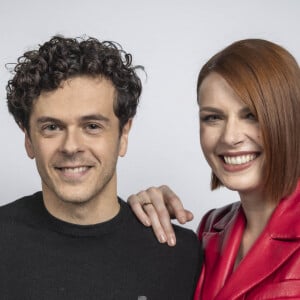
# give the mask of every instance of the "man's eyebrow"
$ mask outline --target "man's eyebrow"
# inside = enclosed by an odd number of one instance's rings
[[[108,123],[110,122],[109,118],[106,117],[100,114],[91,114],[93,115],[88,115],[80,117],[80,121],[86,121],[95,120],[102,121],[106,123]],[[53,117],[45,116],[43,116],[37,119],[37,123],[41,124],[44,123],[51,122],[60,124],[64,124],[65,123],[61,120]]]
[[[102,121],[106,123],[109,123],[110,121],[110,119],[106,117],[101,114],[94,114],[90,115],[83,116],[79,119],[82,121],[88,121],[93,120]]]
[[[58,123],[60,124],[63,123],[62,121],[56,118],[45,116],[43,116],[37,119],[37,123],[42,124],[40,123],[45,123],[49,122]]]

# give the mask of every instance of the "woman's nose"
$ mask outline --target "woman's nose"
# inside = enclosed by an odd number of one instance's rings
[[[224,128],[222,134],[222,141],[227,144],[233,146],[242,143],[244,140],[245,136],[243,133],[243,125],[235,118],[231,119],[228,119],[226,123],[224,124]]]

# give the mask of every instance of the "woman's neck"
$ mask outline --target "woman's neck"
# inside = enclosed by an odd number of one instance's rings
[[[243,235],[238,254],[236,259],[235,268],[237,267],[240,262],[245,256],[253,245],[262,232],[266,226],[273,212],[277,205],[273,200],[273,202],[269,199],[262,193],[248,194],[244,194],[240,193],[240,196],[244,213],[246,218],[246,226]]]
[[[258,235],[262,232],[269,220],[269,219],[277,205],[277,203],[268,198],[264,193],[260,192],[255,192],[253,193],[240,193],[240,197],[243,209],[245,214],[246,220],[246,230],[251,233]]]

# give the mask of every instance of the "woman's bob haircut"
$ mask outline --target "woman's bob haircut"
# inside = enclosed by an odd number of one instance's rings
[[[212,72],[216,72],[223,77],[236,93],[242,102],[246,104],[257,118],[261,129],[265,156],[264,183],[264,188],[267,198],[277,201],[292,193],[296,186],[300,175],[300,70],[295,58],[286,50],[277,44],[261,39],[247,39],[233,43],[212,57],[201,69],[198,78],[197,86],[198,104],[199,100],[199,88],[204,78]],[[222,185],[218,178],[212,173],[211,188],[215,189]]]

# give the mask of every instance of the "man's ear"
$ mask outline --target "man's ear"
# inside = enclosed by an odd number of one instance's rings
[[[29,158],[34,159],[35,157],[33,148],[31,139],[29,134],[27,130],[25,129],[23,129],[25,136],[25,147],[27,154]]]
[[[128,142],[128,138],[129,134],[132,124],[132,119],[129,119],[127,123],[124,126],[122,130],[121,136],[120,137],[119,152],[119,156],[121,157],[125,156],[126,152],[127,152]]]

